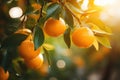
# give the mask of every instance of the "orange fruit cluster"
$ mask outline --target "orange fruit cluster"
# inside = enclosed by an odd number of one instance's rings
[[[93,43],[95,39],[93,32],[91,31],[92,30],[87,27],[79,27],[81,28],[77,28],[72,34],[72,42],[77,46],[81,48],[86,48],[90,47]]]
[[[44,32],[48,35],[52,37],[57,37],[64,33],[66,29],[66,28],[65,24],[60,20],[56,20],[56,19],[51,18],[47,20],[44,26]]]
[[[76,28],[72,34],[72,42],[77,46],[81,48],[86,48],[90,47],[93,43],[95,39],[95,38],[94,34],[90,28],[86,27],[78,27],[80,28]],[[65,23],[60,20],[52,19],[54,18],[49,18],[46,22],[43,28],[44,32],[48,35],[52,37],[57,37],[64,33],[66,29],[66,27]]]
[[[32,34],[30,34],[27,39],[24,40],[18,47],[18,51],[21,57],[24,58],[26,64],[29,68],[36,69],[40,68],[43,62],[43,58],[39,57],[41,54],[40,53],[40,49],[39,47],[36,51],[34,48],[34,46],[33,37],[30,35]]]
[[[7,70],[6,73],[2,67],[0,67],[0,80],[8,80],[9,76],[9,72]]]

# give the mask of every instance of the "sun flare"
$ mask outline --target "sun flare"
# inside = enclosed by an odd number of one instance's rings
[[[95,5],[102,6],[112,5],[118,0],[96,0],[94,1]]]

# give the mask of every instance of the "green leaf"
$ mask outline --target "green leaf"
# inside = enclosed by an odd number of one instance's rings
[[[34,13],[34,8],[31,6],[27,6],[26,9],[25,13],[26,15]]]
[[[73,21],[73,17],[71,13],[70,15],[70,12],[66,9],[62,11],[62,14],[63,18],[68,25],[72,28],[73,28],[74,22]]]
[[[90,15],[88,19],[86,20],[90,23],[92,23],[99,27],[100,29],[106,32],[111,33],[112,33],[111,28],[105,25],[98,17],[99,15],[94,16],[95,14],[94,15]]]
[[[33,29],[34,25],[35,27],[36,22],[34,18],[28,17],[28,18],[25,25],[27,27],[25,28],[32,29]]]
[[[10,59],[11,55],[10,53],[9,55],[6,49],[3,54],[3,58],[0,66],[1,66],[6,70],[4,71],[8,70],[8,69],[10,66],[12,59],[11,57]]]
[[[49,5],[46,12],[47,12],[46,19],[50,18],[51,17],[58,18],[61,11],[61,7],[58,3],[54,3],[50,5]]]
[[[88,23],[88,26],[89,24],[92,31],[93,31],[96,36],[109,36],[113,34],[100,29],[98,26],[92,23]]]
[[[5,70],[7,70],[11,68],[12,66],[12,60],[18,57],[19,55],[15,52],[17,52],[17,49],[12,47],[7,48],[9,49],[4,49],[2,59],[1,66],[4,67]]]
[[[94,32],[96,36],[100,36],[103,37],[112,35],[112,34],[101,30],[101,31],[96,30],[92,31]]]
[[[19,63],[18,64],[18,60],[12,60],[12,63],[15,70],[18,74],[22,74],[22,70]]]
[[[95,39],[93,43],[93,45],[98,52],[99,49],[99,45],[97,39]]]
[[[44,45],[43,43],[43,47],[47,49],[45,50],[54,50],[54,46],[50,44],[45,43]]]
[[[69,28],[65,31],[64,36],[64,40],[68,48],[70,48],[71,44],[70,35],[71,29]]]
[[[19,46],[22,41],[26,39],[28,35],[26,35],[17,33],[15,34],[14,34],[6,38],[2,43],[2,48],[15,47]]]
[[[44,42],[44,35],[43,31],[39,26],[38,24],[34,29],[34,39],[35,49],[39,48]]]
[[[75,6],[68,2],[68,3],[65,4],[68,9],[72,12],[78,14],[83,14],[83,11],[79,8],[75,7]]]
[[[46,18],[45,17],[41,17],[38,23],[38,25],[41,25],[41,27],[44,27],[44,22],[45,24]]]
[[[96,36],[97,41],[99,42],[104,46],[108,48],[111,48],[110,42],[108,38],[106,37],[100,37]]]
[[[43,47],[43,49],[48,61],[48,64],[51,65],[51,61],[50,56],[46,48]]]
[[[44,5],[45,1],[44,3],[44,0],[38,0],[36,1],[42,5]]]
[[[99,12],[100,12],[101,8],[99,7],[94,7],[89,9],[83,12],[85,13],[82,15],[86,16],[85,15],[93,14]]]

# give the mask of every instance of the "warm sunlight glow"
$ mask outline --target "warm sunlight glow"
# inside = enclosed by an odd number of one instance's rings
[[[94,3],[99,6],[103,6],[110,5],[114,4],[116,1],[117,0],[95,0],[95,2]]]
[[[82,10],[87,10],[88,9],[88,5],[87,7],[89,1],[88,0],[84,0],[82,5],[81,6]]]
[[[104,7],[104,10],[101,12],[101,14],[100,14],[100,19],[105,22],[106,24],[113,26],[119,24],[119,21],[120,21],[120,10],[119,10],[119,7],[120,7],[119,3],[120,4],[120,0],[113,0],[113,3],[107,6]],[[112,0],[110,0],[112,2]],[[101,1],[101,0],[98,0]],[[106,0],[105,1],[106,1]],[[108,1],[108,0],[107,0]]]

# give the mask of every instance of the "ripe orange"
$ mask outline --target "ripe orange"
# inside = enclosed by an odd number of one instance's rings
[[[36,57],[38,54],[39,56],[40,50],[40,48],[39,48],[36,50],[34,50],[34,44],[32,40],[30,39],[30,35],[28,38],[21,43],[18,47],[18,51],[21,57],[27,59],[32,59]]]
[[[85,61],[81,58],[77,56],[73,58],[74,63],[79,67],[84,67],[85,65]]]
[[[41,75],[43,76],[47,76],[49,71],[48,68],[49,70],[48,65],[49,67],[48,63],[46,63],[42,64],[42,65],[39,70],[38,70]]]
[[[79,27],[81,28],[77,28],[72,34],[72,42],[77,46],[81,48],[86,48],[90,47],[93,43],[95,39],[93,32],[87,27]]]
[[[36,69],[34,70],[40,69],[41,65],[42,67],[43,61],[43,57],[41,53],[40,55],[39,55],[36,57],[30,60],[26,60],[25,58],[25,62],[28,67],[32,69]]]
[[[0,80],[8,80],[9,76],[9,72],[7,70],[6,73],[2,67],[0,67]]]
[[[44,30],[46,34],[52,37],[57,37],[64,33],[66,29],[66,27],[64,23],[60,20],[56,20],[56,19],[51,18],[49,19],[48,19],[44,26]]]
[[[105,57],[104,54],[103,54],[99,52],[94,54],[93,54],[91,58],[93,62],[101,62],[104,58]]]
[[[37,3],[33,3],[32,6],[34,9],[39,10],[40,10],[41,6],[41,5]]]
[[[105,48],[107,47],[102,46],[100,50],[101,50],[101,54],[102,53],[106,56],[110,54],[111,49],[109,48]]]

